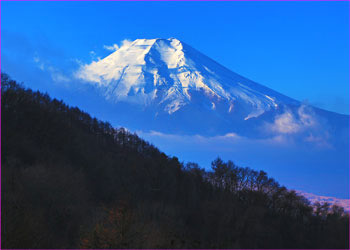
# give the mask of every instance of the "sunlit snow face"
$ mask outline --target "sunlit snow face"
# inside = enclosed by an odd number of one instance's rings
[[[154,103],[163,104],[165,112],[172,114],[191,102],[192,92],[199,92],[203,97],[203,102],[207,102],[211,107],[215,107],[217,101],[226,102],[226,112],[233,112],[233,102],[240,102],[247,106],[246,120],[260,115],[267,111],[278,107],[278,98],[283,99],[284,97],[275,92],[271,91],[232,72],[208,58],[189,46],[174,38],[168,39],[138,39],[132,42],[125,43],[112,54],[101,60],[84,65],[76,73],[76,77],[96,85],[101,89],[106,98],[114,102],[124,101],[147,105]]]

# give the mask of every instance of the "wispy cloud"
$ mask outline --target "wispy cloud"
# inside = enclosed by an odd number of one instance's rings
[[[115,51],[119,49],[119,45],[115,44],[114,44],[110,46],[106,45],[104,45],[103,48],[109,51]]]
[[[274,123],[269,125],[272,131],[285,134],[290,134],[299,132],[302,128],[301,124],[298,123],[294,116],[291,112],[286,112],[276,117]]]
[[[97,56],[96,52],[94,51],[90,51],[89,54],[91,58],[91,60],[96,61],[102,60],[101,59],[101,57]]]
[[[102,82],[100,71],[100,68],[98,62],[100,61],[94,61],[89,64],[81,64],[79,69],[74,73],[74,77],[78,79],[83,80],[87,82],[101,84]]]
[[[62,73],[59,69],[51,65],[47,60],[45,61],[41,59],[38,55],[35,55],[33,58],[34,63],[35,63],[40,70],[45,71],[49,73],[51,77],[54,82],[66,82],[70,81],[70,78]]]
[[[121,48],[123,46],[127,46],[131,44],[133,41],[132,41],[128,39],[125,39],[121,41]]]
[[[83,80],[90,83],[96,84],[100,86],[106,83],[102,80],[103,79],[112,77],[112,75],[101,77],[104,74],[100,73],[105,69],[106,65],[102,65],[100,64],[101,58],[96,56],[96,52],[92,51],[91,50],[90,55],[92,58],[92,62],[90,63],[85,64],[81,63],[79,69],[74,73],[74,77],[78,79]],[[110,46],[104,45],[104,48],[111,51],[114,51],[123,47],[123,46],[127,46],[131,44],[133,42],[125,38],[125,40],[121,41],[120,46],[118,44],[114,44]]]
[[[126,45],[127,46],[131,44],[132,42],[132,41],[128,39],[126,39],[122,40],[119,44],[119,45],[115,43],[116,44],[110,45],[103,45],[103,48],[109,51],[115,51],[122,47]]]
[[[306,105],[301,105],[298,109],[296,113],[291,111],[287,109],[283,114],[277,116],[272,124],[267,124],[267,129],[277,133],[286,134],[294,134],[299,133],[311,128],[317,128],[319,124],[318,118],[310,106]]]
[[[214,149],[222,152],[239,151],[243,148],[249,149],[256,148],[268,148],[276,150],[283,149],[284,150],[288,150],[288,148],[297,148],[299,144],[310,149],[317,150],[332,149],[333,147],[329,140],[329,134],[325,128],[317,127],[314,120],[310,121],[306,114],[303,122],[298,122],[295,117],[291,117],[291,113],[287,113],[276,119],[275,123],[267,125],[276,129],[275,131],[265,138],[253,139],[234,133],[229,133],[222,135],[213,136],[191,135],[186,135],[172,134],[155,131],[143,132],[145,131],[137,131],[137,133],[143,137],[158,141],[158,140],[179,143],[183,145],[191,145],[191,147]],[[313,129],[310,128],[314,125]]]
[[[135,132],[142,136],[149,138],[158,138],[164,140],[175,142],[180,142],[186,144],[196,145],[200,147],[207,147],[211,148],[213,147],[220,148],[224,151],[230,151],[235,149],[235,147],[239,147],[243,145],[249,148],[257,145],[284,146],[291,146],[290,140],[287,136],[279,135],[270,138],[260,139],[252,139],[244,137],[234,133],[228,133],[224,135],[211,136],[193,135],[184,135],[163,133],[158,131],[152,131],[148,132],[140,131]]]
[[[210,162],[218,156],[224,159],[230,159],[235,161],[238,165],[247,166],[258,169],[263,169],[267,171],[285,185],[289,187],[304,190],[316,190],[311,188],[314,185],[319,185],[321,178],[323,185],[329,186],[334,180],[330,180],[336,176],[339,181],[339,187],[344,188],[344,183],[346,183],[346,178],[332,172],[332,177],[330,176],[329,171],[345,169],[348,161],[348,152],[345,150],[342,151],[328,145],[326,138],[319,134],[297,133],[282,133],[273,135],[269,138],[254,139],[238,135],[240,134],[230,133],[216,136],[184,135],[165,133],[157,131],[135,131],[139,136],[152,143],[168,154],[177,156],[182,161],[191,161],[198,162],[202,167],[210,168]],[[321,190],[321,186],[317,187]]]
[[[288,109],[282,114],[276,116],[273,123],[267,123],[265,128],[270,131],[282,134],[294,134],[303,132],[309,129],[317,129],[320,125],[319,117],[316,115],[311,106],[305,105],[301,105],[296,112]]]
[[[268,134],[274,135],[285,140],[287,137],[289,143],[295,141],[301,141],[320,147],[326,147],[331,148],[332,146],[329,140],[330,138],[329,127],[326,121],[325,121],[315,113],[312,107],[308,105],[303,104],[294,112],[288,109],[283,113],[275,117],[274,121],[271,123],[267,123],[263,126],[263,130]]]
[[[70,80],[70,78],[61,73],[56,69],[53,68],[50,72],[51,72],[51,76],[54,81],[57,82],[69,82]]]

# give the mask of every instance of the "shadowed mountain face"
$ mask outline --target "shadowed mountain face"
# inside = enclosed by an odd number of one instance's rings
[[[223,135],[229,133],[233,133],[250,138],[274,138],[280,136],[291,136],[301,141],[308,143],[324,144],[345,147],[348,142],[348,135],[349,117],[315,108],[288,97],[252,81],[233,72],[186,44],[174,38],[168,39],[139,39],[125,44],[112,54],[101,60],[81,67],[76,76],[95,85],[106,99],[115,104],[115,109],[121,120],[130,121],[130,115],[134,121],[134,128],[145,130],[154,130],[166,133],[212,135]]]

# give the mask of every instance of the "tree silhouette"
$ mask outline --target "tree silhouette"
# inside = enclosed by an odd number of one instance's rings
[[[180,163],[178,158],[168,156],[149,143],[123,128],[114,128],[107,122],[103,122],[74,107],[70,107],[59,100],[51,98],[46,94],[26,89],[5,74],[1,74],[1,113],[2,217],[1,232],[3,248],[164,248],[349,248],[349,218],[342,208],[325,204],[310,205],[305,198],[281,186],[265,172],[235,165],[231,160],[226,162],[219,158],[214,160],[210,171],[203,170],[197,163]]]

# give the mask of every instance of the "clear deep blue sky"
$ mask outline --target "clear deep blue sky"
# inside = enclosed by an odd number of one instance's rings
[[[344,2],[1,2],[1,36],[2,68],[16,78],[29,84],[36,81],[36,88],[50,89],[52,96],[58,91],[57,87],[40,86],[40,73],[32,75],[33,58],[37,56],[58,71],[69,72],[74,71],[74,63],[78,60],[86,64],[96,57],[105,57],[109,52],[103,49],[103,45],[111,45],[125,39],[133,40],[137,38],[175,37],[185,42],[237,73],[301,101],[306,100],[315,106],[342,113],[349,114],[349,2]]]

